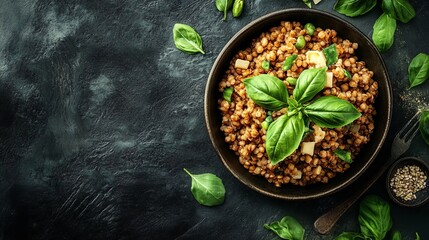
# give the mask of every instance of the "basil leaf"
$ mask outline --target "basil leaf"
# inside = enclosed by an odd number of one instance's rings
[[[306,106],[303,110],[304,112],[310,119],[312,121],[321,127],[334,128],[341,127],[345,125],[349,124],[361,116],[358,110],[349,102],[341,99],[335,96],[323,96]]]
[[[418,233],[416,231],[416,239],[414,240],[421,240],[421,239]]]
[[[390,214],[390,205],[386,201],[379,197],[375,195],[368,195],[365,199],[361,201],[358,220],[359,220],[360,228],[363,235],[372,239],[377,240],[383,240],[387,232],[391,229],[392,225],[392,220]]]
[[[247,95],[257,104],[262,107],[266,109],[275,111],[285,107],[287,107],[287,103],[288,93],[287,89],[284,84],[281,80],[273,76],[265,74],[262,74],[257,76],[251,77],[244,80],[244,84],[246,89]]]
[[[425,82],[429,77],[429,55],[428,55],[424,53],[420,53],[414,57],[411,62],[408,68],[408,74],[410,86],[409,88],[411,88],[421,84]]]
[[[324,48],[323,50],[324,56],[325,54],[326,62],[327,66],[330,66],[334,64],[338,61],[338,53],[336,49],[336,45],[334,44],[333,44],[328,47]]]
[[[394,39],[394,35],[396,28],[396,20],[389,15],[385,13],[383,13],[376,21],[373,27],[373,30],[372,39],[374,43],[381,52],[383,52],[387,50],[393,45]]]
[[[351,232],[344,232],[335,238],[335,240],[365,240],[366,238],[361,233]]]
[[[296,101],[300,103],[304,103],[309,101],[315,96],[322,90],[323,90],[326,83],[326,79],[327,77],[326,72],[326,68],[315,68],[313,69],[307,69],[302,72],[298,78],[295,88],[293,92],[293,95]]]
[[[429,111],[423,111],[420,117],[419,124],[419,130],[425,142],[429,145]]]
[[[282,67],[283,71],[285,71],[289,70],[298,56],[297,54],[293,54],[291,55],[286,58]]]
[[[402,237],[400,232],[399,231],[395,231],[392,236],[392,240],[402,240]]]
[[[308,8],[311,8],[311,0],[302,0],[304,4],[306,4]]]
[[[286,114],[280,117],[270,124],[267,131],[266,138],[266,150],[270,160],[273,165],[278,163],[282,161],[287,157],[293,153],[299,146],[302,137],[304,133],[304,120],[297,115],[289,116]]]
[[[223,93],[223,97],[229,104],[231,101],[231,97],[233,92],[233,88],[225,88]]]
[[[193,28],[188,25],[179,23],[176,23],[173,28],[173,37],[176,48],[180,50],[189,54],[192,54],[200,52],[203,54],[205,54],[202,47],[202,41],[201,37]]]
[[[268,60],[264,60],[263,62],[262,60],[261,67],[265,70],[269,70],[270,66],[270,62]]]
[[[345,162],[350,163],[352,163],[353,162],[351,157],[351,153],[350,151],[346,151],[341,149],[336,149],[334,152],[339,158]]]
[[[283,239],[296,240],[303,240],[304,238],[305,230],[297,220],[292,217],[288,216],[286,216],[281,219],[281,221],[276,221],[268,224],[264,224],[264,228],[271,230],[277,234],[277,235]]]
[[[377,0],[339,0],[335,3],[334,8],[334,10],[342,14],[350,17],[354,17],[362,15],[366,13],[376,6]]]
[[[224,17],[223,20],[226,20],[227,18],[227,11],[231,8],[233,4],[233,0],[215,0],[215,3],[216,7],[219,11],[224,13]]]
[[[194,197],[201,205],[210,206],[214,206],[222,204],[224,202],[225,194],[225,188],[220,178],[213,174],[209,173],[200,174],[196,175],[191,174],[188,170],[184,169],[185,172],[190,176],[192,180],[191,191]]]
[[[413,18],[414,18],[416,14],[414,9],[412,5],[406,0],[383,0],[382,3],[382,7],[383,11],[391,16],[396,19],[404,23],[410,22],[409,21]]]
[[[352,77],[350,73],[345,69],[343,69],[344,74],[347,78],[352,79]]]

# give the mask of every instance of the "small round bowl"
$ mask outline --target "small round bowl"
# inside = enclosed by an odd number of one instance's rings
[[[215,61],[208,78],[205,91],[204,107],[206,124],[210,138],[215,149],[226,167],[237,179],[250,188],[268,196],[283,199],[292,200],[313,199],[331,194],[347,186],[359,177],[370,165],[376,157],[386,138],[390,126],[392,109],[392,89],[384,62],[380,54],[370,39],[351,24],[340,18],[325,12],[309,9],[287,9],[266,15],[250,23],[233,36],[220,53]],[[378,113],[374,120],[375,128],[370,141],[360,153],[357,159],[345,173],[339,174],[327,184],[314,184],[303,187],[299,186],[287,185],[276,187],[261,176],[255,176],[248,172],[239,162],[238,158],[224,140],[224,133],[220,130],[222,118],[217,102],[221,95],[218,89],[218,85],[225,73],[232,58],[237,52],[250,46],[252,40],[272,27],[280,25],[280,21],[298,21],[304,24],[311,21],[316,27],[334,29],[341,36],[359,44],[356,54],[360,60],[366,61],[366,66],[374,72],[373,78],[379,83],[379,94],[375,106]]]
[[[390,168],[387,175],[386,180],[386,185],[388,194],[395,203],[402,206],[407,207],[417,207],[423,205],[429,201],[429,165],[424,161],[420,159],[413,157],[405,157],[396,161]],[[416,193],[416,199],[411,200],[407,201],[399,197],[397,197],[393,191],[393,189],[390,185],[390,181],[393,177],[397,170],[398,169],[408,165],[415,165],[419,167],[423,171],[427,177],[426,182],[426,187]]]

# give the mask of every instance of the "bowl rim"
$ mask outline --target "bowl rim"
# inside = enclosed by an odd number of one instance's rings
[[[390,185],[390,180],[393,178],[394,170],[403,165],[409,165],[409,163],[417,162],[418,165],[422,165],[426,168],[422,170],[427,174],[428,172],[429,174],[429,165],[427,162],[420,158],[413,156],[407,156],[398,159],[392,163],[386,175],[386,189],[389,196],[392,200],[392,201],[401,206],[414,208],[417,207],[421,206],[425,204],[429,201],[429,194],[424,198],[420,201],[418,201],[414,204],[411,203],[409,204],[404,201],[399,200],[399,198],[394,195],[392,191],[392,187]],[[426,186],[427,189],[429,186],[427,185]]]
[[[291,200],[306,200],[320,198],[334,193],[348,186],[362,175],[376,158],[378,154],[381,150],[387,137],[391,124],[393,100],[393,92],[386,65],[379,51],[370,38],[352,24],[344,19],[325,11],[313,9],[301,8],[290,8],[272,12],[264,15],[253,20],[247,24],[231,37],[216,57],[208,76],[204,94],[204,114],[206,127],[213,147],[220,158],[223,164],[233,176],[246,186],[264,195],[278,199]],[[216,143],[214,133],[210,126],[212,121],[209,116],[208,104],[210,91],[209,87],[211,82],[216,81],[214,77],[216,66],[218,66],[222,57],[228,49],[241,35],[250,30],[255,25],[278,15],[285,15],[289,13],[300,12],[304,12],[320,15],[334,20],[340,22],[357,33],[362,36],[380,61],[379,63],[383,70],[383,77],[386,81],[387,90],[386,94],[388,109],[388,115],[386,116],[386,124],[380,140],[375,150],[371,155],[369,159],[360,170],[349,179],[326,191],[309,195],[301,196],[290,196],[273,193],[260,188],[257,186],[242,179],[235,171],[231,169]]]

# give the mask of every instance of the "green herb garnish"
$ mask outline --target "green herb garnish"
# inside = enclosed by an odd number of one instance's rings
[[[429,55],[424,53],[420,53],[414,57],[410,63],[408,69],[408,74],[410,86],[409,88],[412,88],[425,82],[429,77]]]
[[[229,104],[231,101],[231,97],[233,92],[233,88],[225,88],[223,93],[223,97]]]
[[[338,53],[336,49],[336,45],[334,44],[331,45],[323,49],[323,53],[325,56],[326,60],[326,64],[329,66],[330,66],[334,64],[338,61]]]
[[[371,239],[377,240],[381,240],[385,237],[387,232],[391,229],[392,225],[392,221],[390,213],[390,205],[386,201],[379,197],[375,195],[368,195],[360,204],[359,216],[358,218],[360,226],[361,231],[363,235]]]
[[[344,74],[347,78],[351,79],[352,77],[350,73],[345,69],[343,69]]]
[[[235,0],[233,6],[232,13],[234,17],[239,17],[241,14],[243,10],[244,6],[244,0]]]
[[[282,67],[282,70],[285,71],[289,70],[292,66],[294,62],[298,56],[297,54],[293,54],[291,55],[286,58]]]
[[[388,14],[392,17],[404,23],[408,23],[411,19],[415,17],[416,13],[412,5],[406,0],[382,0],[382,8],[384,12]]]
[[[279,79],[273,76],[262,74],[244,80],[244,84],[248,95],[255,103],[266,109],[274,111],[286,107],[287,105],[288,92],[283,82]]]
[[[383,13],[376,21],[373,27],[373,30],[372,39],[374,43],[381,52],[387,51],[393,44],[394,40],[394,35],[396,28],[396,20],[389,15],[390,14]]]
[[[354,17],[362,15],[368,12],[373,8],[376,6],[377,0],[337,0],[337,1],[334,6],[334,10],[342,14],[350,17]]]
[[[184,169],[185,172],[190,176],[192,180],[191,191],[194,197],[201,205],[210,206],[214,206],[222,204],[224,202],[225,194],[225,188],[220,178],[213,174],[209,173],[200,174],[196,175],[191,174],[188,170]]]
[[[178,49],[189,54],[192,54],[200,52],[200,53],[204,54],[201,37],[193,28],[188,25],[179,23],[174,24],[173,33],[173,37],[175,45]]]
[[[429,111],[423,111],[420,117],[419,124],[419,130],[425,142],[429,145]]]
[[[341,149],[336,149],[334,152],[334,154],[338,156],[339,158],[345,162],[349,163],[353,163],[352,162],[351,152],[350,151],[346,151]]]
[[[227,18],[227,11],[231,8],[233,4],[233,0],[215,0],[215,3],[217,10],[224,13],[224,17],[223,20],[226,20]]]
[[[292,217],[288,216],[284,216],[280,221],[275,221],[271,223],[267,224],[264,224],[264,228],[271,230],[277,234],[277,235],[283,239],[294,240],[303,240],[304,238],[305,231],[304,229],[298,221]]]

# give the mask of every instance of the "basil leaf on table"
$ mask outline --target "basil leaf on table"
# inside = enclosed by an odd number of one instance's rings
[[[184,169],[185,172],[190,176],[192,180],[191,191],[194,197],[201,205],[210,206],[214,206],[222,204],[224,202],[225,194],[225,188],[220,178],[213,174],[209,173],[200,174],[196,175],[191,174],[188,170]]]
[[[277,235],[283,239],[296,240],[303,240],[304,238],[305,230],[297,220],[292,217],[288,216],[284,216],[280,221],[276,221],[268,224],[264,224],[264,228],[271,230],[277,234]]]
[[[382,3],[382,8],[385,13],[389,14],[394,18],[404,23],[410,22],[409,21],[413,18],[414,18],[416,14],[414,9],[412,5],[406,0],[383,0]]]
[[[189,54],[192,54],[200,52],[200,53],[205,54],[203,50],[201,37],[193,28],[188,25],[179,23],[176,23],[173,28],[173,37],[175,45],[178,49]]]
[[[342,14],[350,17],[354,17],[362,15],[368,12],[374,7],[376,6],[377,0],[339,0],[335,3],[334,8],[334,10]]]
[[[270,160],[272,164],[276,164],[282,161],[287,157],[293,153],[299,146],[302,137],[304,133],[305,127],[304,120],[297,115],[289,116],[286,114],[280,117],[270,124],[267,131],[266,136],[266,150]]]
[[[383,52],[387,50],[393,45],[394,39],[394,35],[396,28],[396,20],[389,15],[390,14],[383,13],[376,21],[373,27],[373,30],[372,39],[374,43],[381,52]]]
[[[416,231],[416,239],[414,240],[421,240],[421,239],[418,233]]]
[[[341,127],[348,124],[352,122],[361,116],[361,114],[351,103],[347,101],[334,96],[323,96],[308,105],[304,107],[303,111],[309,118],[312,121],[321,127],[334,128]]]
[[[362,233],[350,232],[344,232],[342,233],[334,239],[337,240],[364,240],[367,238],[361,234]]]
[[[244,4],[244,0],[235,0],[233,4],[233,8],[232,13],[233,13],[233,17],[239,17],[241,14],[243,10]]]
[[[411,62],[408,68],[408,74],[410,86],[409,88],[412,88],[425,82],[429,77],[429,55],[428,55],[424,53],[420,53],[414,57]]]
[[[352,163],[351,152],[349,151],[344,150],[340,149],[336,149],[334,152],[334,154],[338,156],[339,158],[345,162],[350,163]]]
[[[400,232],[398,231],[394,231],[393,235],[392,236],[392,240],[402,240],[402,237]]]
[[[291,55],[286,58],[282,67],[282,70],[285,71],[289,70],[298,56],[297,54],[293,54]]]
[[[336,45],[335,44],[331,44],[331,45],[327,47],[322,50],[325,56],[326,60],[327,67],[328,66],[330,66],[334,64],[338,61],[338,53],[336,49]]]
[[[225,88],[223,93],[223,97],[229,104],[231,101],[231,97],[233,92],[233,88]]]
[[[233,4],[233,0],[215,0],[215,3],[216,7],[219,11],[224,13],[224,17],[223,20],[226,20],[227,18],[227,11],[231,8]]]
[[[245,79],[244,83],[247,95],[258,105],[266,109],[273,111],[278,110],[282,108],[287,107],[287,103],[288,93],[287,89],[283,82],[279,79],[273,76],[265,74],[260,75],[256,76]]]
[[[308,8],[309,8],[313,7],[311,5],[311,0],[302,0],[304,4],[306,4]]]
[[[429,111],[423,111],[420,117],[419,124],[419,130],[425,142],[429,145]]]
[[[312,69],[307,69],[302,72],[298,78],[295,88],[293,92],[293,96],[298,103],[304,103],[309,101],[315,96],[322,90],[323,90],[326,83],[326,79],[327,77],[326,72],[326,68],[316,68]]]
[[[390,213],[390,205],[386,201],[379,197],[375,195],[368,195],[365,199],[361,201],[358,220],[360,225],[361,232],[365,236],[375,240],[383,240],[387,232],[391,229],[392,225],[392,221]]]

